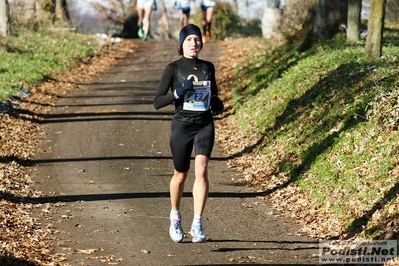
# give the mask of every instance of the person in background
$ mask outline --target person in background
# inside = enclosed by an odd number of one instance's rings
[[[157,110],[170,104],[174,103],[175,109],[171,127],[170,144],[174,168],[174,174],[170,182],[170,196],[171,204],[169,233],[172,240],[178,243],[183,241],[184,233],[182,226],[182,216],[180,210],[180,205],[184,189],[184,185],[190,168],[191,154],[194,147],[195,152],[194,169],[195,176],[193,188],[194,212],[190,233],[193,237],[191,242],[206,242],[206,237],[203,231],[202,218],[209,190],[208,165],[214,144],[215,134],[213,115],[221,113],[224,108],[223,102],[218,98],[218,90],[215,77],[215,68],[213,63],[197,58],[203,46],[201,29],[193,24],[188,24],[180,30],[178,51],[181,57],[166,66],[161,77],[154,100],[154,106]],[[207,83],[208,87],[195,90],[193,80]],[[198,102],[193,106],[191,99]]]
[[[213,18],[214,9],[216,2],[216,0],[201,0],[202,20],[204,39],[203,41],[205,42],[211,39],[212,37],[211,32],[212,16]]]
[[[150,30],[150,19],[153,7],[155,1],[153,0],[137,0],[138,21],[138,25],[139,29],[138,32],[138,36],[145,41],[149,40],[148,39],[148,35]]]
[[[180,18],[180,22],[181,28],[187,25],[189,20],[191,8],[190,5],[191,0],[178,0],[177,3],[177,7],[179,11]]]

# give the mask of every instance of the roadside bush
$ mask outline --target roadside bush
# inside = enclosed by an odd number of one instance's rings
[[[224,40],[225,38],[232,37],[240,36],[244,37],[253,36],[261,36],[261,22],[258,20],[252,20],[246,21],[242,20],[234,9],[228,3],[216,2],[212,24],[212,38],[216,40]],[[202,25],[202,11],[199,7],[194,18],[194,20],[197,25]]]
[[[10,7],[11,27],[13,28],[13,32],[18,32],[19,28],[23,28],[36,31],[44,25],[47,27],[51,24],[51,8],[53,8],[50,4],[51,1],[42,1],[38,5],[34,2],[30,2],[20,1],[10,2]]]
[[[239,19],[238,15],[234,12],[232,8],[229,4],[217,2],[215,8],[215,12],[213,17],[212,26],[212,33],[214,37],[219,40],[223,40],[227,37],[234,35],[234,33],[238,31]]]

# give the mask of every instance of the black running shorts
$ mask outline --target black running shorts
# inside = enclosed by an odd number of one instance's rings
[[[204,155],[210,158],[214,144],[215,135],[215,131],[213,122],[208,124],[204,124],[186,123],[178,121],[175,119],[173,119],[171,128],[170,145],[173,158],[174,167],[176,171],[183,172],[187,172],[190,168],[191,153],[194,145],[195,149],[195,155]]]

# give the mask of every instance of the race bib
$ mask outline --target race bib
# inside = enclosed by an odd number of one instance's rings
[[[195,82],[194,80],[193,84],[194,92],[187,92],[184,97],[183,110],[198,111],[206,111],[209,109],[211,94],[211,86],[210,81],[199,81]]]

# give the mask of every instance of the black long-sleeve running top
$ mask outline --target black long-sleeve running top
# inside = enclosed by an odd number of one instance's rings
[[[175,111],[174,115],[176,119],[185,122],[190,122],[207,123],[208,121],[212,121],[212,116],[210,110],[202,112],[183,110],[183,97],[176,99],[173,93],[177,88],[181,87],[184,80],[186,80],[189,75],[194,75],[201,81],[209,80],[211,83],[211,96],[218,96],[218,90],[215,77],[215,67],[211,62],[196,58],[192,59],[181,57],[181,58],[167,65],[161,77],[153,104],[156,109],[159,109],[168,105],[174,102],[175,104]]]

